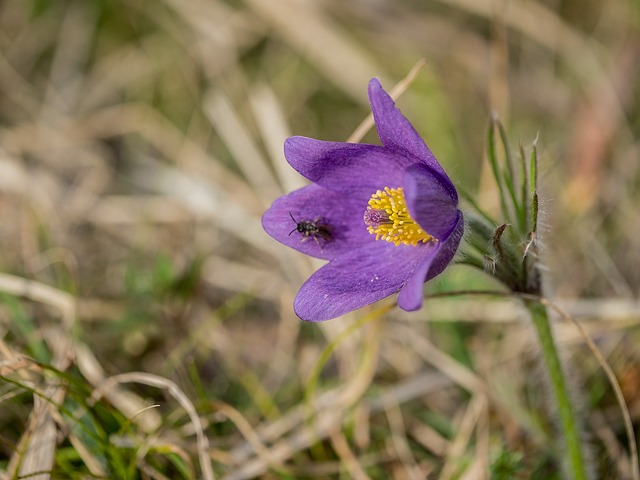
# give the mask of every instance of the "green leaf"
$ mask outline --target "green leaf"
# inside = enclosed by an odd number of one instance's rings
[[[503,185],[503,176],[499,164],[496,146],[495,130],[498,119],[494,116],[491,121],[488,131],[487,140],[487,157],[491,166],[493,175],[496,181],[499,193],[501,209],[505,220],[510,218],[509,210],[507,206]]]

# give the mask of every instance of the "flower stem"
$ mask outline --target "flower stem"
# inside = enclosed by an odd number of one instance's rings
[[[549,374],[562,427],[567,450],[569,457],[572,479],[577,480],[584,480],[588,479],[584,454],[582,447],[575,409],[571,401],[560,359],[553,337],[552,331],[546,307],[540,303],[527,300],[526,305],[531,313],[533,322],[539,338],[547,370]]]

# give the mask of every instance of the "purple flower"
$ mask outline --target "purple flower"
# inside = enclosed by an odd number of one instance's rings
[[[399,306],[408,312],[422,307],[422,285],[443,271],[453,258],[463,234],[463,215],[458,209],[458,196],[454,186],[432,153],[377,80],[373,78],[369,84],[368,93],[377,131],[383,146],[322,141],[303,137],[292,137],[286,140],[284,147],[285,157],[292,167],[313,183],[276,200],[263,216],[263,228],[276,240],[303,253],[329,261],[302,285],[294,302],[295,313],[304,320],[317,321],[331,319],[397,293]]]

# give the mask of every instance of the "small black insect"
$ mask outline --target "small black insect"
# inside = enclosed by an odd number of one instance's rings
[[[320,240],[326,243],[333,240],[332,227],[326,223],[322,223],[322,219],[320,217],[316,218],[312,221],[308,220],[303,220],[299,221],[294,218],[291,212],[289,212],[291,219],[296,223],[296,227],[289,233],[289,237],[295,230],[301,234],[303,242],[312,237],[322,250],[322,245],[320,244]]]

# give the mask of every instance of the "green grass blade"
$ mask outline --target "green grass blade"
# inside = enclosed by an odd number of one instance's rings
[[[527,166],[526,155],[524,149],[524,147],[521,142],[519,148],[520,172],[520,185],[521,189],[519,202],[522,207],[521,210],[521,224],[522,229],[521,232],[523,237],[526,237],[529,232],[530,219],[529,218],[530,214],[529,199],[529,183],[528,176],[529,174]]]
[[[502,212],[505,219],[509,219],[510,215],[505,196],[503,184],[503,175],[501,171],[498,159],[496,145],[495,130],[497,119],[498,118],[494,116],[491,121],[488,131],[487,138],[487,157],[490,163],[493,175],[495,179],[499,194],[499,198]]]
[[[524,203],[519,200],[516,194],[516,176],[513,156],[509,144],[507,133],[502,123],[495,117],[494,123],[497,127],[504,152],[506,168],[503,173],[503,179],[509,195],[513,209],[512,214],[512,223],[517,226],[517,231],[526,236],[525,225],[523,219],[523,212],[525,208]]]
[[[532,145],[532,149],[529,164],[529,194],[531,197],[528,203],[528,207],[530,211],[530,220],[529,231],[535,233],[537,230],[538,202],[537,188],[538,176],[537,144],[538,140],[538,136],[537,135]]]

